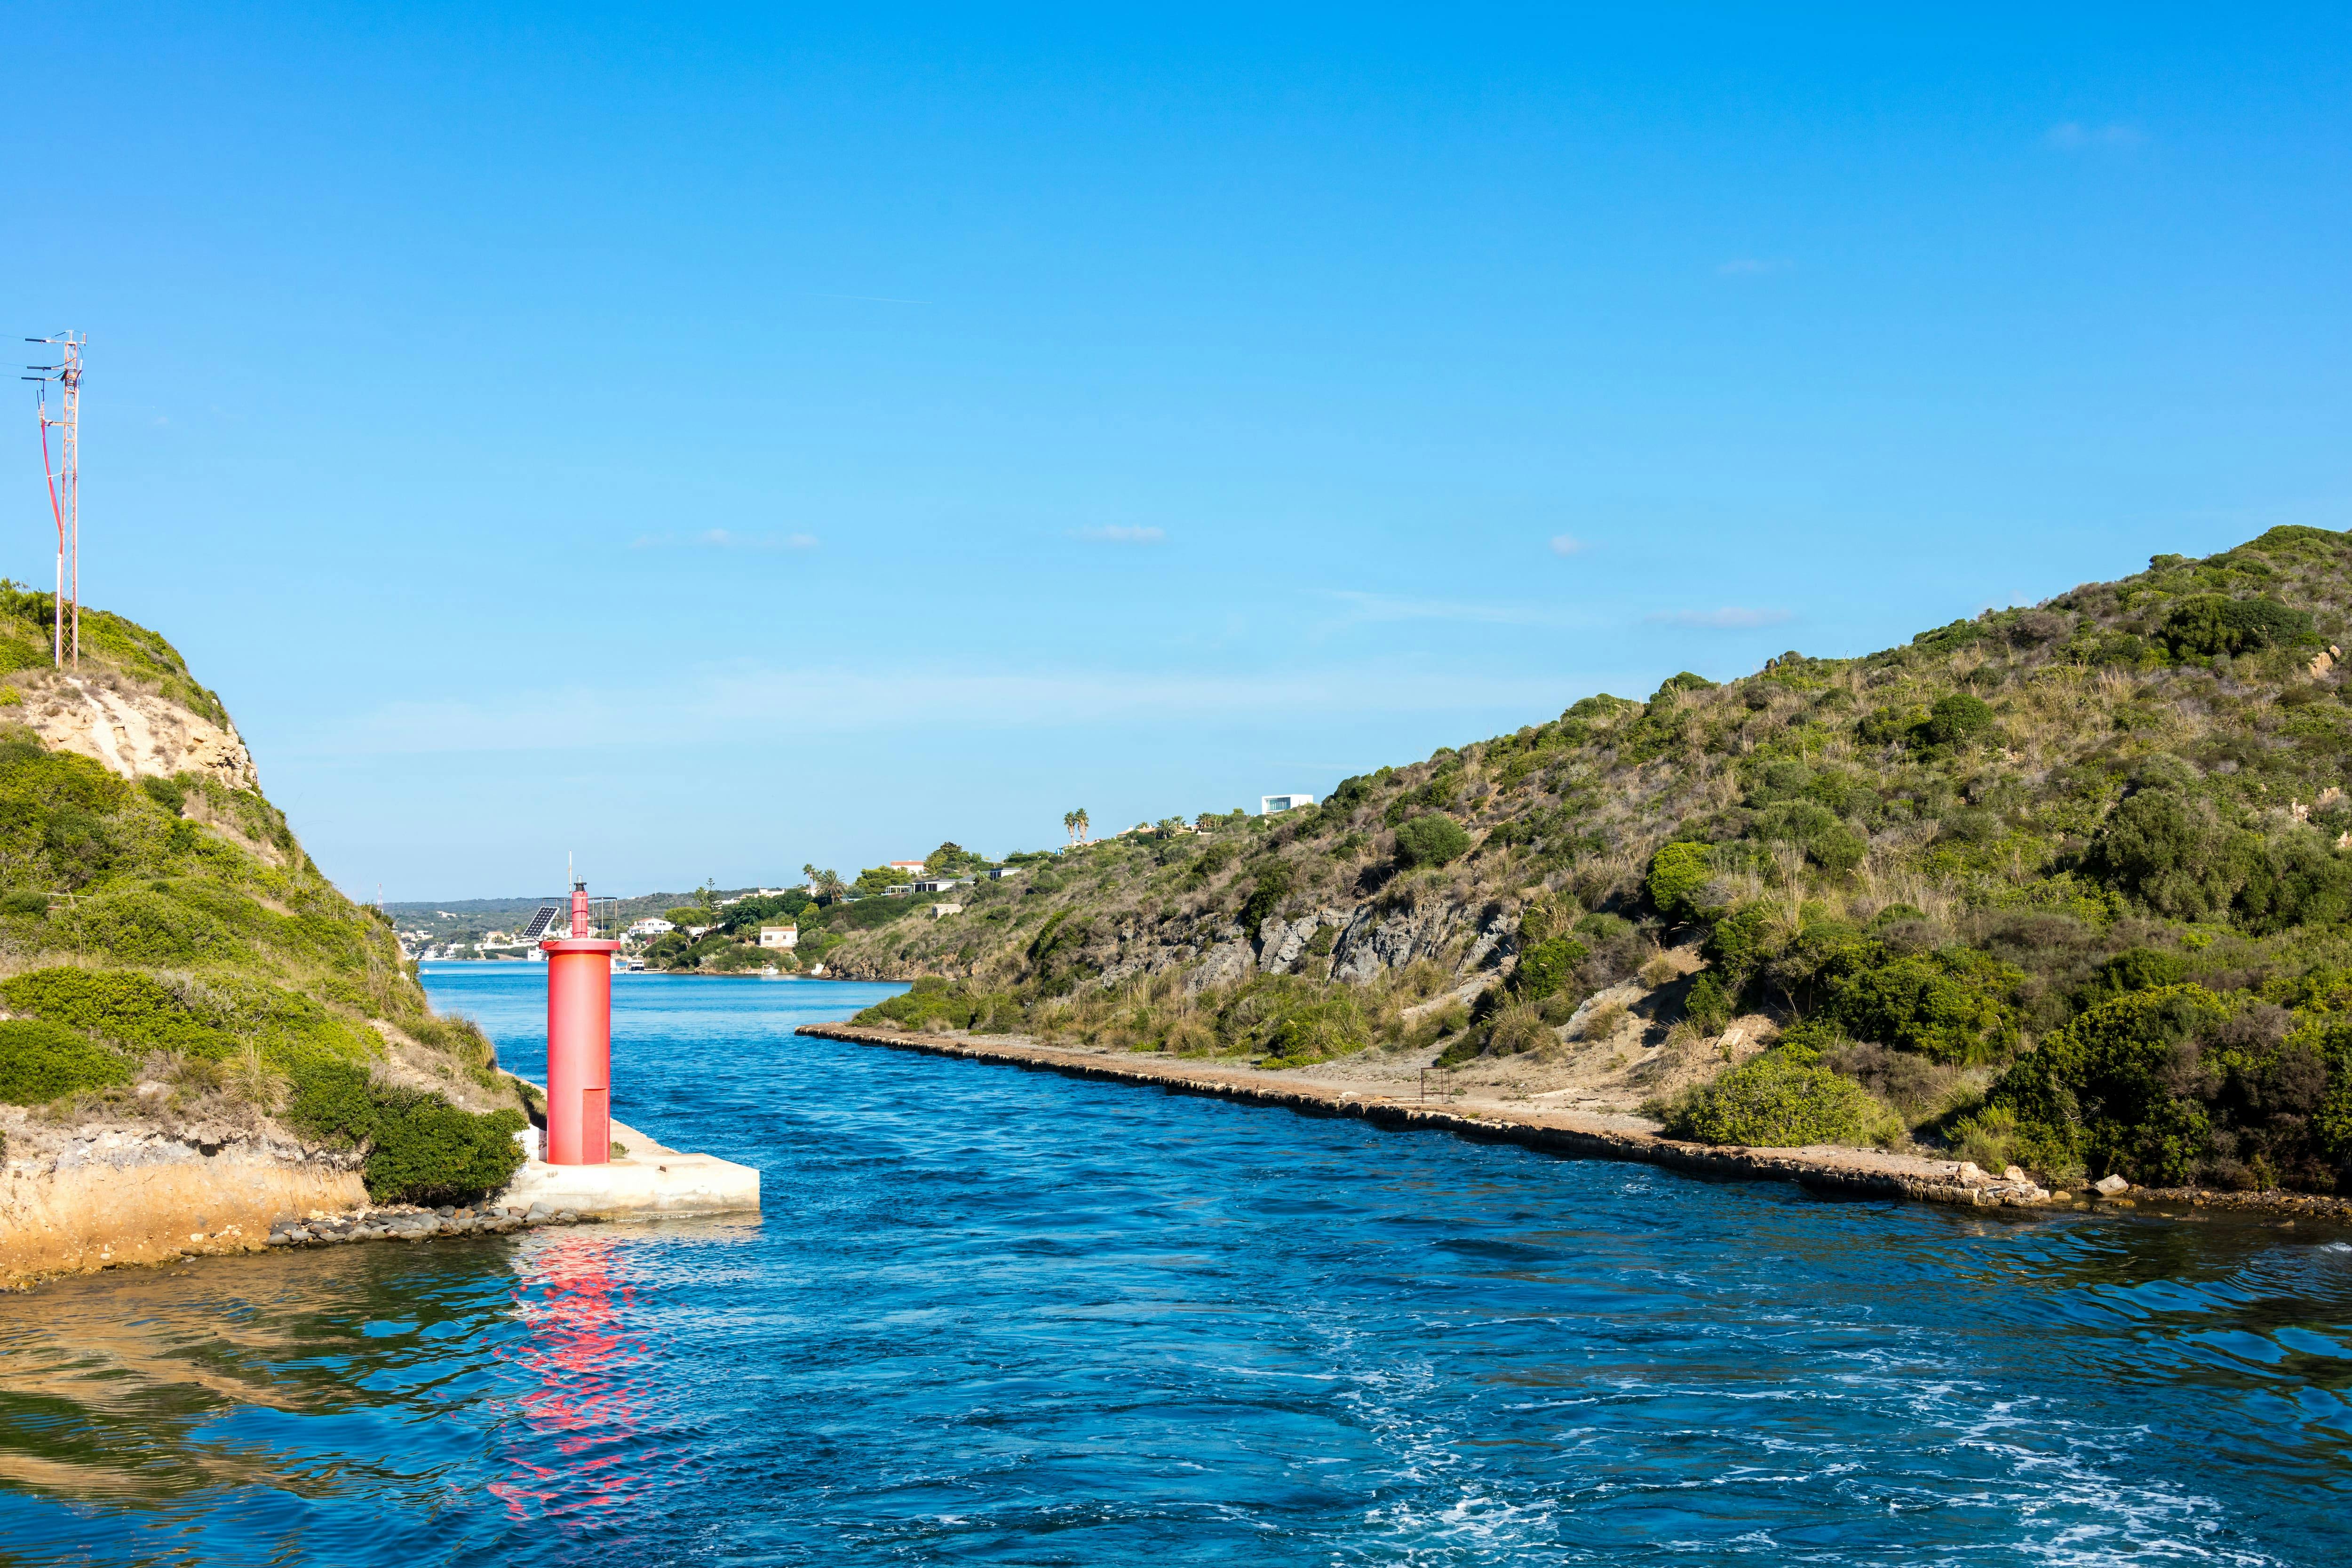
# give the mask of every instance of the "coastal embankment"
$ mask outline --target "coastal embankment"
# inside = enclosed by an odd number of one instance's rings
[[[370,1202],[358,1152],[325,1150],[249,1130],[106,1125],[79,1128],[45,1158],[0,1161],[0,1289],[21,1289],[56,1276],[287,1247],[512,1232],[545,1225],[635,1217],[678,1217],[758,1209],[759,1173],[704,1155],[680,1152],[623,1123],[614,1122],[612,1162],[593,1167],[556,1167],[528,1159],[503,1188],[473,1204],[437,1205]]]
[[[1986,1172],[1970,1163],[1842,1147],[1763,1148],[1701,1144],[1663,1137],[1638,1118],[1529,1109],[1507,1102],[1446,1095],[1438,1100],[1373,1092],[1292,1072],[1267,1072],[1225,1062],[1159,1058],[1134,1053],[1045,1045],[1027,1039],[908,1032],[842,1024],[801,1026],[800,1035],[1206,1096],[1310,1115],[1351,1117],[1392,1131],[1440,1131],[1484,1141],[1509,1142],[1567,1157],[1638,1162],[1716,1179],[1787,1181],[1828,1194],[2024,1211],[2105,1207],[2257,1208],[2352,1222],[2352,1200],[2289,1192],[2244,1193],[2135,1188],[2110,1195],[2051,1192],[2028,1180]]]
[[[369,1204],[357,1157],[312,1152],[264,1135],[197,1127],[169,1129],[107,1127],[86,1130],[48,1160],[0,1162],[0,1289],[44,1277],[133,1264],[168,1262],[194,1255],[250,1251],[266,1245],[273,1224],[283,1215],[358,1211]]]

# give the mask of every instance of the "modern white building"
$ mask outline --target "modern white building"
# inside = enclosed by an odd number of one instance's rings
[[[1276,795],[1262,796],[1261,815],[1273,815],[1297,808],[1314,805],[1317,797],[1305,794]]]
[[[673,922],[659,917],[647,917],[635,921],[627,930],[627,934],[635,937],[651,937],[669,932],[677,928]]]
[[[790,950],[797,947],[797,925],[761,926],[759,935],[759,945],[764,949]]]

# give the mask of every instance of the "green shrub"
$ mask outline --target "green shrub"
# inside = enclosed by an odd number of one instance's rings
[[[1497,1057],[1522,1054],[1553,1043],[1557,1037],[1538,1008],[1523,1001],[1506,1007],[1495,1016],[1486,1032],[1486,1052]]]
[[[1664,1118],[1668,1136],[1709,1143],[1771,1147],[1861,1143],[1887,1121],[1887,1114],[1858,1084],[1823,1067],[1801,1062],[1775,1050],[1760,1056],[1685,1095]]]
[[[165,778],[153,775],[142,775],[139,781],[143,791],[157,806],[170,816],[177,817],[184,811],[188,792],[188,784],[180,778]]]
[[[1697,975],[1685,999],[1685,1014],[1696,1027],[1708,1036],[1720,1034],[1727,1026],[1734,1013],[1735,1000],[1714,972],[1703,971]]]
[[[1990,1173],[2000,1173],[2020,1158],[2019,1121],[2013,1110],[2007,1105],[1992,1105],[1954,1124],[1951,1141],[1955,1152]]]
[[[995,1024],[997,1032],[1009,1032],[1019,1025],[1022,1009],[1018,999],[1009,994],[975,990],[962,982],[950,983],[932,975],[917,980],[911,990],[860,1011],[851,1021],[869,1027],[887,1021],[914,1031],[939,1026],[975,1029]]]
[[[2140,1182],[2171,1183],[2186,1179],[2207,1151],[2211,1129],[2208,1111],[2196,1097],[2177,1091],[2195,1080],[2198,1037],[2217,1027],[2229,1015],[2221,1000],[2197,984],[2178,984],[2132,992],[2092,1008],[2010,1068],[1993,1086],[1987,1101],[2013,1111],[2019,1127],[2018,1146],[2030,1165],[2057,1173],[2085,1166],[2095,1175],[2119,1171]]]
[[[1396,829],[1396,859],[1402,867],[1441,866],[1457,858],[1470,848],[1470,838],[1461,826],[1450,817],[1431,814],[1405,822]]]
[[[1964,744],[1979,739],[1990,732],[1995,722],[1992,710],[1983,700],[1967,692],[1955,692],[1939,699],[1931,708],[1922,733],[1929,742],[1940,745]]]
[[[1591,953],[1585,944],[1567,936],[1557,936],[1535,943],[1522,952],[1512,980],[1513,989],[1526,1001],[1539,1002],[1559,993],[1569,984]]]
[[[1985,628],[1973,620],[1954,620],[1941,627],[1916,635],[1912,640],[1915,647],[1932,653],[1948,653],[1981,639],[1985,634]]]
[[[0,1102],[26,1105],[41,1104],[79,1089],[128,1082],[131,1079],[129,1062],[81,1034],[44,1019],[0,1019]]]
[[[1856,722],[1856,734],[1867,745],[1879,746],[1906,742],[1924,729],[1929,717],[1923,708],[1889,705],[1877,708]]]
[[[2186,979],[2187,962],[2178,954],[2137,946],[2116,953],[2101,963],[2096,972],[2096,983],[2105,991],[2119,994],[2176,984]]]
[[[1940,1061],[1969,1062],[1993,1059],[2015,1046],[2018,1019],[2005,994],[2022,981],[2023,973],[1977,951],[1954,947],[1850,968],[1829,981],[1824,1014],[1858,1038],[1916,1051]]]
[[[930,900],[914,895],[862,898],[855,903],[837,904],[829,908],[825,917],[826,927],[838,931],[870,930],[897,921],[919,910],[927,910]]]
[[[1255,937],[1264,921],[1272,916],[1295,886],[1296,873],[1287,862],[1275,861],[1261,867],[1256,873],[1252,892],[1237,917],[1244,931]]]
[[[70,1028],[94,1034],[134,1052],[172,1051],[215,1059],[227,1056],[235,1044],[227,1035],[192,1015],[173,994],[146,975],[131,972],[59,967],[32,971],[0,984],[0,995],[10,1006]]]
[[[1370,1044],[1369,1031],[1354,998],[1345,994],[1326,996],[1283,1011],[1276,1017],[1265,1040],[1267,1054],[1294,1062],[1318,1059],[1360,1050]]]
[[[407,1091],[380,1098],[371,1149],[362,1173],[371,1196],[377,1201],[427,1205],[471,1202],[507,1184],[524,1158],[514,1135],[528,1124],[520,1110],[506,1110],[479,1114],[465,1111],[437,1094]]]
[[[362,1067],[343,1061],[312,1060],[297,1065],[284,1120],[304,1134],[338,1147],[368,1149],[362,1175],[372,1199],[380,1203],[440,1204],[471,1202],[506,1184],[524,1158],[514,1135],[528,1124],[520,1110],[472,1113],[453,1105],[439,1094],[377,1085]]]
[[[122,963],[191,967],[235,957],[244,946],[218,919],[173,898],[143,887],[103,892],[83,899],[63,912],[55,922],[81,944]]]
[[[2183,599],[2169,615],[2158,635],[2176,658],[2232,656],[2274,647],[2291,647],[2313,639],[2313,616],[2267,598],[2233,599],[2219,595],[2198,595]]]
[[[1671,919],[1691,918],[1699,914],[1696,900],[1714,877],[1707,845],[1679,840],[1661,847],[1654,855],[1643,884],[1654,908]]]
[[[2084,868],[2095,877],[2170,919],[2200,920],[2227,910],[2262,859],[2262,844],[2253,834],[2223,824],[2210,801],[2174,787],[2145,787],[2125,799],[2109,816],[2084,858]]]
[[[2243,861],[2247,872],[2236,893],[2235,911],[2240,922],[2256,932],[2270,933],[2312,924],[2336,925],[2352,916],[2352,858],[2335,849],[2327,838],[2307,827],[2288,827],[2269,839],[2259,855]]]

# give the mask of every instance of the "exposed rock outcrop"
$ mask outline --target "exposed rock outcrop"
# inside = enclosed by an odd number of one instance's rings
[[[125,778],[194,773],[208,775],[231,787],[257,792],[260,785],[251,754],[232,723],[220,725],[164,697],[118,683],[102,675],[79,676],[21,672],[13,679],[24,696],[17,716],[50,748],[89,757]]]
[[[10,1160],[0,1172],[0,1288],[49,1274],[85,1271],[127,1263],[153,1263],[193,1254],[247,1251],[266,1247],[273,1220],[285,1214],[351,1210],[367,1203],[357,1155],[330,1153],[247,1132],[190,1128],[163,1131],[97,1125],[83,1129],[45,1158]]]

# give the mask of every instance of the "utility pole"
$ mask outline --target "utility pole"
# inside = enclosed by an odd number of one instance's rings
[[[53,601],[53,659],[61,669],[68,660],[79,667],[79,405],[87,335],[66,331],[47,337],[24,340],[58,348],[58,363],[26,366],[38,374],[20,378],[40,384],[37,405],[45,468],[58,535],[56,595]],[[47,384],[54,380],[60,387],[60,413],[52,418],[47,404]],[[60,431],[60,459],[53,468],[47,437],[53,426]]]

